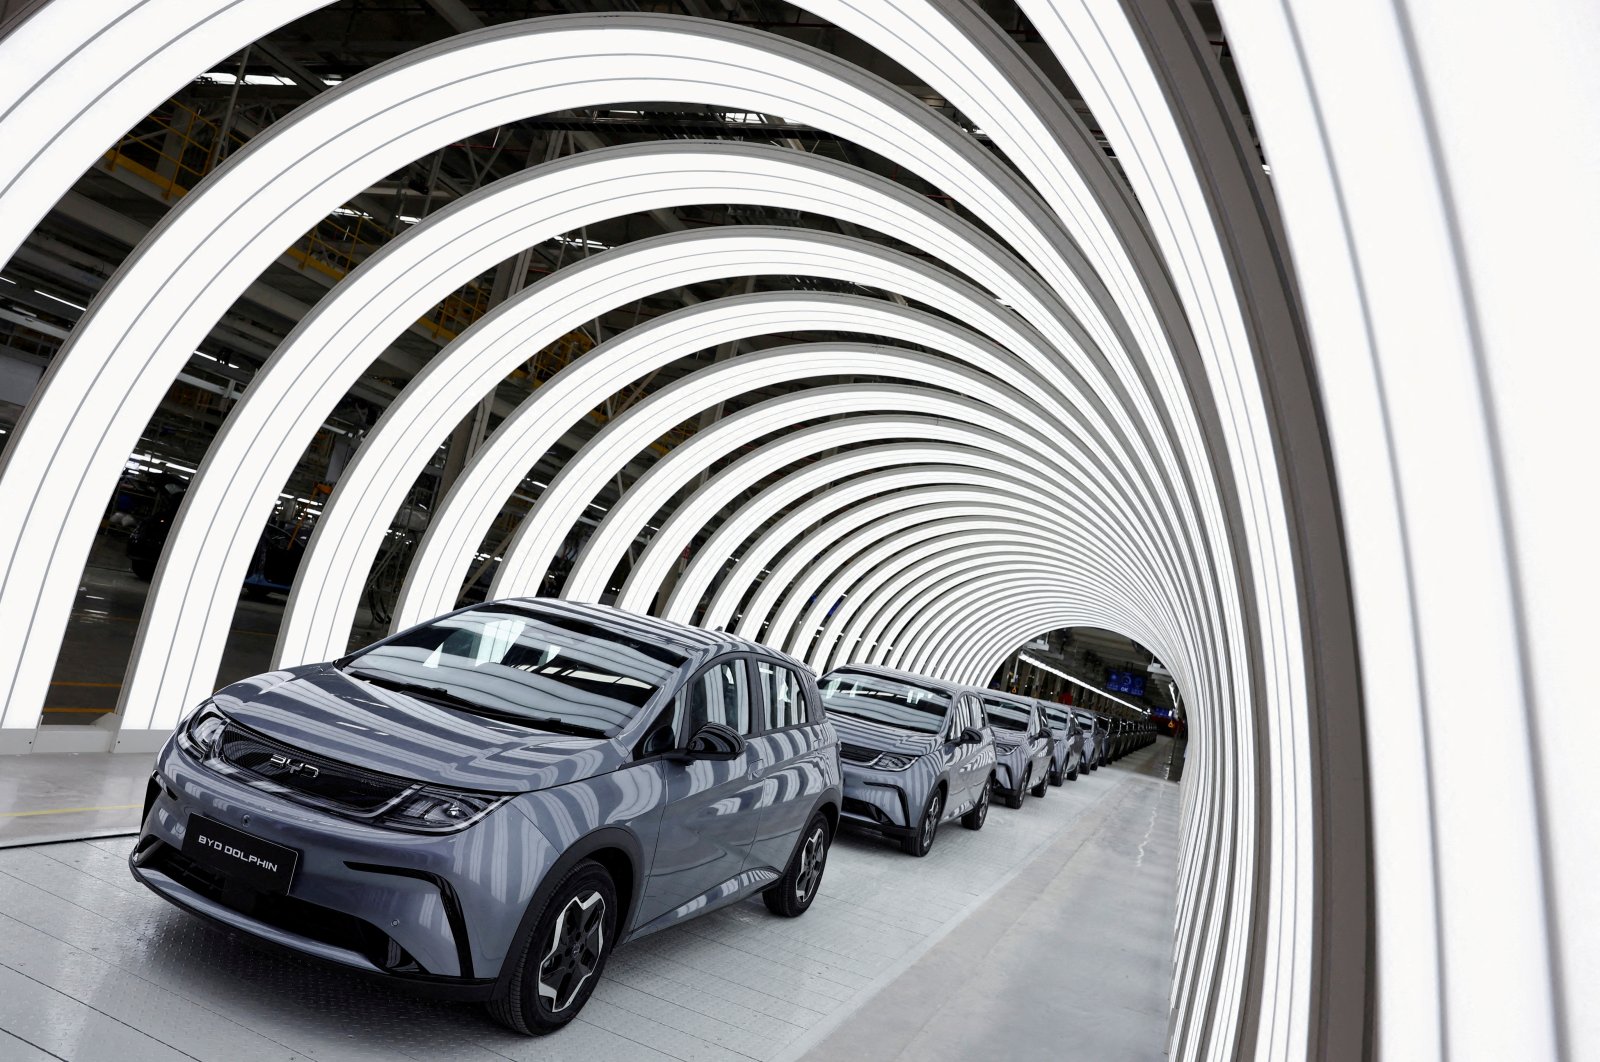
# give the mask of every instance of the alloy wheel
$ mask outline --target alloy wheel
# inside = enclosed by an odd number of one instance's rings
[[[936,831],[939,815],[942,810],[942,797],[936,793],[922,822],[921,833],[921,844],[925,851],[931,846]]]
[[[592,890],[585,894],[571,897],[555,922],[550,946],[539,967],[538,992],[547,1001],[552,1012],[558,1013],[570,1006],[579,991],[599,966],[604,950],[603,927],[606,910],[605,901],[599,892]]]
[[[819,825],[807,839],[801,851],[799,871],[796,881],[795,892],[797,900],[804,905],[815,889],[821,877],[827,853],[824,831]]]

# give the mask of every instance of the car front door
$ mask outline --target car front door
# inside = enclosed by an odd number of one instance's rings
[[[983,770],[983,743],[962,744],[958,741],[968,728],[981,731],[981,717],[976,698],[962,693],[952,711],[951,736],[953,753],[955,760],[951,786],[952,790],[949,805],[953,812],[968,809],[976,803],[981,793],[981,786],[987,782],[987,772]]]
[[[756,837],[745,869],[754,871],[771,870],[781,875],[820,795],[828,787],[830,775],[825,757],[831,753],[824,743],[823,714],[803,677],[794,669],[775,661],[753,657],[760,729],[750,741],[760,782],[761,806]]]
[[[704,759],[682,760],[669,753],[660,760],[666,797],[654,856],[637,922],[642,925],[698,900],[694,912],[713,906],[736,891],[734,880],[743,870],[756,836],[761,800],[761,752],[749,739],[753,732],[753,699],[746,661],[737,655],[718,659],[702,668],[673,701],[671,726],[677,749],[684,748],[695,731],[708,722],[722,723],[747,739],[743,753],[729,760]]]

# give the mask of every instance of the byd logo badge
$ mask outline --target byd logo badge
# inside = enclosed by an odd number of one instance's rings
[[[272,765],[281,769],[290,774],[299,774],[311,779],[319,776],[320,770],[314,765],[301,761],[294,760],[281,754],[274,754],[269,758]]]

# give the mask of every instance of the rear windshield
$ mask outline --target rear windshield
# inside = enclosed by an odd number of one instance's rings
[[[355,677],[475,714],[514,721],[539,728],[585,735],[613,737],[665,685],[672,682],[686,661],[682,656],[599,625],[504,604],[493,604],[443,617],[345,659],[342,669]]]
[[[824,705],[829,713],[873,722],[919,733],[939,734],[952,703],[950,695],[939,690],[896,678],[846,671],[836,671],[824,676],[819,684]]]
[[[1000,698],[983,697],[982,701],[988,714],[991,725],[996,728],[1014,731],[1025,731],[1030,726],[1032,713],[1028,708]]]

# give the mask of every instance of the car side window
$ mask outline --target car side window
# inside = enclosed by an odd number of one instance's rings
[[[788,667],[762,660],[756,663],[760,683],[764,696],[764,729],[768,732],[788,727],[803,725],[809,721],[809,708],[800,676]]]
[[[710,722],[720,723],[745,736],[751,734],[750,692],[743,660],[734,658],[718,662],[706,668],[681,691],[675,703],[673,732],[680,748],[701,727]]]
[[[978,698],[969,696],[967,700],[971,721],[969,725],[981,731],[988,726],[986,715],[981,702]]]

